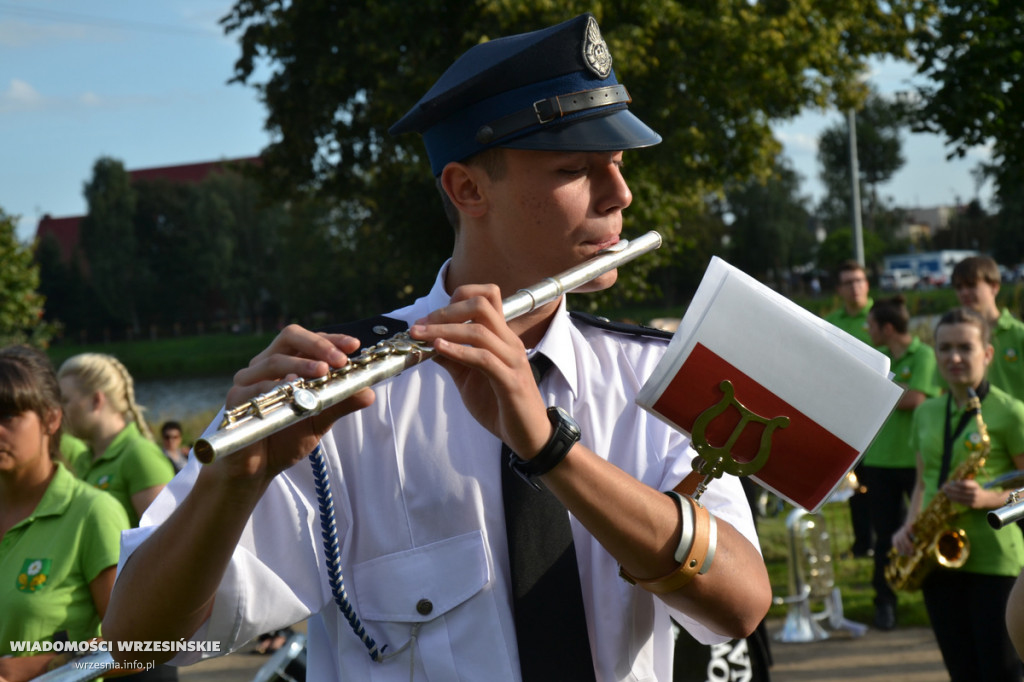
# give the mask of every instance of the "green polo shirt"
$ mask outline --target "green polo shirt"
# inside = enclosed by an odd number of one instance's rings
[[[988,377],[990,382],[1019,400],[1024,400],[1024,323],[1013,317],[1007,309],[1003,309],[999,318],[991,330],[992,342],[995,352],[988,371]]]
[[[872,345],[868,329],[868,314],[873,304],[873,300],[869,298],[866,305],[861,311],[854,315],[849,315],[846,311],[844,306],[842,305],[836,310],[824,317],[825,320],[836,326],[869,345]]]
[[[1024,539],[1016,528],[993,529],[987,522],[987,509],[964,509],[955,523],[966,532],[970,544],[969,557],[961,570],[975,573],[1016,577],[1024,566]],[[975,478],[982,484],[1016,469],[1011,456],[1024,453],[1024,404],[993,385],[982,403],[982,416],[990,438],[991,448],[984,468]],[[937,492],[943,449],[947,395],[927,400],[914,411],[911,444],[922,455],[924,490],[922,505],[923,510]],[[950,467],[950,478],[971,450],[978,448],[977,421],[971,418],[954,443]],[[952,402],[951,429],[955,427],[964,411]]]
[[[68,462],[75,462],[87,452],[89,448],[85,442],[63,430],[59,446],[60,451]]]
[[[168,483],[174,476],[173,466],[157,445],[143,436],[134,422],[130,422],[114,439],[103,454],[97,459],[92,459],[91,449],[71,462],[78,477],[100,489],[111,493],[124,507],[132,527],[137,527],[140,519],[131,502],[132,495],[143,490]]]
[[[12,654],[11,641],[52,642],[54,633],[66,631],[68,641],[83,641],[99,635],[100,619],[96,611],[89,585],[103,570],[118,563],[120,533],[129,527],[126,515],[115,499],[78,480],[58,462],[53,479],[32,514],[9,529],[0,542],[0,655]],[[14,655],[28,655],[42,653],[29,651]]]
[[[911,428],[914,410],[895,409],[891,414],[864,455],[863,463],[869,466],[889,468],[916,468],[916,459],[915,452],[910,445]],[[915,336],[905,352],[899,359],[892,362],[891,369],[895,381],[911,390],[917,390],[929,397],[937,396],[941,393],[937,372],[937,366],[934,350]]]

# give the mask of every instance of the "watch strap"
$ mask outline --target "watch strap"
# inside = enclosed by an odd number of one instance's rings
[[[562,462],[571,449],[580,439],[581,433],[578,425],[562,408],[555,406],[547,408],[547,415],[553,427],[553,433],[545,445],[531,460],[526,460],[511,452],[508,461],[508,465],[511,469],[535,488],[539,489],[536,478],[549,472]]]

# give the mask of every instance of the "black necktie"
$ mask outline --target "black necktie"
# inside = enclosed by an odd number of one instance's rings
[[[510,562],[514,613],[523,682],[595,680],[576,557],[567,510],[546,488],[536,490],[506,465],[511,449],[503,443],[501,465],[503,495]],[[539,352],[530,360],[537,383],[553,363]]]

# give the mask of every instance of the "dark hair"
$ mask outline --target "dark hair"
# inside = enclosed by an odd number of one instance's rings
[[[858,271],[866,274],[865,268],[856,260],[849,259],[842,262],[837,269],[836,273],[837,279],[843,272]]]
[[[951,277],[951,282],[954,288],[963,285],[971,286],[981,280],[993,285],[998,285],[1001,281],[1001,276],[998,265],[994,259],[986,256],[972,256],[962,260],[954,267]]]
[[[163,437],[168,429],[175,429],[180,432],[183,430],[181,424],[177,421],[172,420],[168,420],[163,423],[160,430]]]
[[[935,327],[935,337],[937,338],[939,328],[945,325],[965,324],[972,325],[978,328],[982,341],[984,345],[990,345],[991,333],[989,325],[985,319],[980,313],[968,308],[955,308],[942,315]]]
[[[0,349],[0,415],[12,415],[31,411],[37,414],[43,424],[47,423],[54,411],[61,412],[61,397],[59,385],[53,365],[43,352],[27,346],[17,345]],[[60,449],[61,431],[59,427],[50,438],[49,447],[51,459],[61,460]]]
[[[905,304],[905,298],[901,295],[894,296],[877,300],[873,305],[869,313],[880,327],[890,323],[897,334],[904,334],[908,332],[910,316]]]

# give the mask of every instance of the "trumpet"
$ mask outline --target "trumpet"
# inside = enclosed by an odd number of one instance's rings
[[[432,357],[434,348],[410,337],[407,332],[402,332],[363,350],[343,367],[331,369],[326,376],[310,379],[299,379],[284,383],[234,408],[225,410],[224,418],[216,430],[195,442],[194,452],[200,462],[209,463],[220,457],[228,455],[343,401],[363,389],[374,385]],[[660,247],[662,240],[660,233],[652,231],[633,240],[622,240],[587,261],[525,289],[520,290],[503,300],[502,312],[507,321],[532,311],[635,258]]]
[[[1011,491],[1004,506],[987,512],[987,519],[991,527],[998,530],[1007,525],[1016,522],[1024,517],[1024,487]]]

